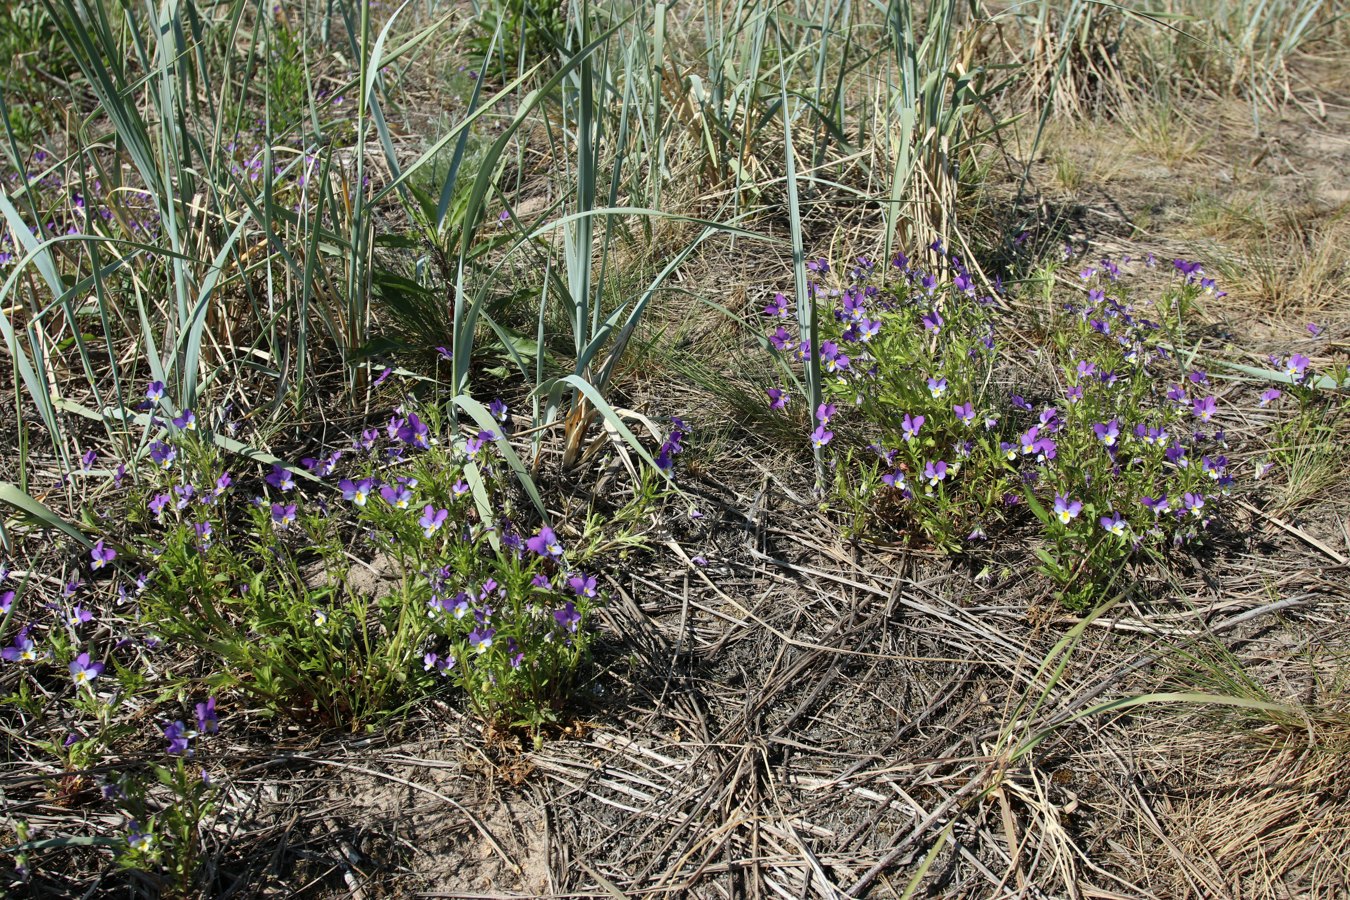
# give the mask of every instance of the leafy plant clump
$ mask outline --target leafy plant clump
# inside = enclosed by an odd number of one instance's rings
[[[1128,560],[1203,542],[1226,514],[1230,497],[1266,473],[1259,461],[1245,466],[1246,485],[1226,428],[1236,414],[1218,381],[1180,352],[1190,311],[1199,298],[1224,296],[1197,262],[1174,260],[1175,278],[1155,301],[1138,297],[1126,275],[1131,261],[1103,259],[1081,271],[1081,292],[1057,307],[1027,349],[1009,316],[999,311],[1001,284],[982,292],[961,258],[934,244],[939,269],[928,270],[900,254],[892,262],[898,278],[880,285],[873,262],[861,258],[842,281],[832,280],[827,260],[813,261],[811,291],[819,306],[819,348],[812,348],[807,327],[794,328],[787,298],[778,293],[763,312],[775,328],[767,340],[786,367],[819,364],[824,401],[814,413],[811,442],[826,452],[834,471],[833,496],[859,517],[855,532],[890,535],[915,533],[952,552],[1022,524],[1038,523],[1040,571],[1058,584],[1064,602],[1075,609],[1091,606]],[[1317,402],[1309,360],[1297,354],[1279,361],[1290,390],[1301,405]],[[783,385],[768,390],[771,408],[787,409],[793,393]],[[1278,401],[1283,392],[1271,387],[1259,397],[1262,408]],[[857,440],[836,440],[835,428]],[[1135,263],[1154,268],[1153,256]]]
[[[294,466],[279,460],[253,475],[226,467],[216,437],[230,430],[226,416],[176,408],[160,382],[153,382],[136,420],[145,427],[140,459],[106,468],[92,449],[80,461],[92,504],[85,523],[102,531],[58,577],[14,568],[0,558],[0,703],[34,725],[28,739],[54,773],[51,787],[65,802],[106,806],[123,826],[71,846],[111,846],[122,864],[153,874],[163,885],[184,893],[200,874],[201,842],[218,810],[209,753],[187,763],[231,709],[316,727],[366,730],[386,722],[431,693],[458,692],[494,731],[522,731],[540,741],[547,727],[569,715],[596,635],[591,620],[602,599],[596,576],[578,569],[550,526],[522,530],[500,459],[508,411],[499,401],[491,406],[495,428],[460,433],[434,409],[400,408],[382,429],[366,430],[350,445]],[[147,735],[167,741],[168,762],[128,768],[117,760],[142,753]],[[20,834],[15,856],[24,867],[32,849]]]

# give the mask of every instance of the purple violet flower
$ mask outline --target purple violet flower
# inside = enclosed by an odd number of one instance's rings
[[[1099,521],[1103,529],[1115,536],[1123,536],[1126,530],[1127,524],[1122,518],[1119,513],[1113,513],[1109,516],[1102,516]]]
[[[527,539],[526,544],[527,549],[539,556],[556,560],[561,558],[563,553],[562,546],[558,541],[554,532],[549,526],[543,526],[536,536]]]
[[[106,547],[104,542],[101,538],[91,550],[92,566],[93,570],[98,570],[104,567],[110,563],[117,557],[117,553],[110,547]]]
[[[1204,398],[1193,401],[1192,410],[1194,416],[1203,422],[1207,422],[1211,420],[1217,410],[1217,406],[1216,397],[1209,396]]]
[[[296,504],[285,504],[273,503],[271,506],[271,517],[274,524],[282,528],[287,528],[296,521],[297,513],[297,509]]]
[[[155,441],[150,446],[150,457],[157,465],[166,470],[172,467],[177,454],[174,447],[162,441]]]
[[[1082,509],[1082,502],[1075,500],[1070,500],[1067,495],[1056,494],[1053,510],[1060,522],[1066,525],[1079,515]]]
[[[204,734],[215,734],[218,730],[218,717],[216,709],[216,698],[208,697],[207,701],[195,704],[195,710],[197,722],[197,732]]]
[[[1118,420],[1114,419],[1107,423],[1098,423],[1093,425],[1093,430],[1097,437],[1105,446],[1110,447],[1115,446],[1120,432]]]
[[[77,687],[89,685],[104,672],[104,663],[92,661],[88,653],[81,653],[76,659],[69,664],[69,671]]]
[[[397,437],[406,444],[427,450],[430,446],[430,434],[428,426],[415,414],[410,414],[397,431]]]
[[[479,653],[485,652],[492,646],[495,633],[495,629],[476,627],[471,632],[468,639],[471,647]]]
[[[182,756],[191,756],[190,742],[187,730],[183,722],[179,720],[165,725],[162,729],[164,738],[169,742],[166,751],[169,755]]]
[[[436,531],[440,529],[448,517],[448,510],[443,508],[438,510],[428,503],[418,523],[423,529],[425,538],[431,538]]]
[[[553,615],[556,622],[559,627],[567,631],[572,632],[576,631],[581,619],[581,615],[577,610],[573,601],[567,601],[562,609],[554,611]]]
[[[373,479],[366,478],[355,482],[350,479],[344,479],[339,482],[339,487],[342,491],[344,499],[354,503],[358,506],[364,506],[368,499],[373,488]]]
[[[380,496],[391,506],[398,509],[407,509],[414,496],[406,483],[399,483],[391,485],[385,485],[380,488]]]

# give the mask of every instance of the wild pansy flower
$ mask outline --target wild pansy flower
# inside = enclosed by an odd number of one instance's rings
[[[467,615],[471,608],[469,597],[466,593],[461,592],[449,601],[449,610],[456,619],[462,619]]]
[[[148,386],[145,395],[147,400],[153,404],[157,404],[165,397],[165,386],[163,382],[158,380],[150,382]]]
[[[543,526],[537,534],[526,541],[527,549],[539,556],[556,560],[562,558],[563,550],[553,530],[547,526]]]
[[[16,592],[12,590],[6,592],[0,593],[0,619],[9,615],[16,596]]]
[[[170,495],[166,493],[159,493],[149,502],[149,509],[157,521],[163,522],[163,514],[166,507],[171,503],[172,499]]]
[[[818,276],[822,277],[828,274],[830,267],[827,260],[822,257],[806,262],[806,268]]]
[[[1259,480],[1265,477],[1273,468],[1276,463],[1268,461],[1264,461],[1255,463],[1253,479]]]
[[[313,608],[313,623],[315,627],[321,630],[325,629],[329,623],[329,617],[327,611],[321,608]]]
[[[172,421],[174,426],[180,430],[185,431],[189,431],[196,430],[197,422],[195,414],[190,410],[184,410],[183,413],[176,417]]]
[[[1217,410],[1216,398],[1212,396],[1194,400],[1192,406],[1192,412],[1194,416],[1204,422],[1210,421]]]
[[[581,619],[581,615],[577,610],[573,601],[567,601],[562,609],[555,610],[553,614],[555,621],[560,628],[570,632],[575,632]]]
[[[494,432],[485,430],[480,430],[476,436],[470,438],[466,441],[465,452],[471,458],[475,458],[489,440],[493,440],[497,437]]]
[[[281,491],[286,492],[294,489],[296,485],[293,474],[287,469],[279,465],[274,464],[271,471],[265,478],[266,483]]]
[[[228,490],[232,483],[232,477],[227,470],[217,478],[211,494],[216,497],[220,497]]]
[[[480,654],[487,651],[492,646],[495,633],[495,629],[475,627],[471,632],[468,639],[470,647],[475,650]]]
[[[1282,391],[1272,388],[1263,392],[1260,396],[1259,406],[1264,408],[1282,396]]]
[[[155,842],[153,833],[142,831],[135,820],[131,820],[128,826],[127,842],[130,849],[137,852],[148,854],[154,850]]]
[[[190,484],[179,485],[174,487],[173,491],[179,498],[175,505],[177,510],[181,511],[188,507],[196,493],[195,487]]]
[[[452,484],[451,488],[452,494],[457,497],[466,494],[470,489],[469,485],[463,478],[459,478]]]
[[[373,479],[366,478],[358,481],[354,481],[350,479],[344,479],[339,482],[339,489],[342,490],[344,499],[354,503],[358,506],[364,506],[368,499],[373,488]]]
[[[212,524],[209,522],[194,523],[194,531],[203,548],[210,546],[213,531]]]
[[[925,421],[925,417],[921,415],[917,416],[912,416],[908,413],[906,413],[902,422],[903,439],[907,442],[918,436],[921,428]]]
[[[1082,503],[1077,500],[1072,500],[1065,494],[1056,494],[1053,509],[1056,516],[1062,524],[1067,525],[1082,512]]]
[[[584,576],[578,575],[569,578],[568,583],[571,588],[579,597],[594,598],[597,596],[597,582],[595,576]]]
[[[496,398],[490,402],[488,408],[490,413],[495,420],[504,424],[509,417],[509,409],[506,403],[500,398]]]
[[[285,504],[273,503],[271,506],[271,512],[272,522],[276,525],[282,528],[287,528],[296,521],[297,504]]]
[[[1119,421],[1113,418],[1109,423],[1098,423],[1093,425],[1093,430],[1099,440],[1107,447],[1112,447],[1116,445],[1119,434]]]
[[[215,734],[218,730],[218,716],[216,708],[216,698],[209,696],[206,701],[195,704],[195,709],[197,724],[197,731],[202,734]]]
[[[818,422],[822,425],[827,425],[837,412],[837,406],[833,403],[823,403],[818,406],[815,416]]]
[[[1202,456],[1201,463],[1201,468],[1203,472],[1211,477],[1211,479],[1217,480],[1221,478],[1225,471],[1228,463],[1226,456],[1219,455],[1212,458],[1208,456]]]
[[[1167,496],[1164,494],[1155,499],[1150,496],[1142,497],[1140,501],[1142,505],[1151,510],[1157,517],[1170,511],[1171,507]]]
[[[81,470],[87,472],[93,467],[97,460],[97,452],[91,448],[83,454],[81,458]]]
[[[927,483],[927,492],[931,494],[933,490],[947,477],[948,471],[948,466],[945,461],[940,460],[936,461],[928,461],[923,471],[923,476]]]
[[[834,373],[839,373],[847,370],[850,365],[849,357],[840,353],[836,343],[830,341],[826,341],[821,344],[820,355],[822,363],[827,372]]]
[[[975,412],[972,403],[965,403],[967,404],[953,406],[953,412],[961,423],[968,426],[974,423],[975,417]]]
[[[1173,260],[1173,265],[1175,270],[1186,277],[1187,282],[1192,280],[1195,276],[1203,274],[1203,266],[1198,262],[1189,261],[1179,258]]]
[[[1204,515],[1202,511],[1205,505],[1205,499],[1204,494],[1188,492],[1183,495],[1183,505],[1185,510],[1192,516],[1197,517]]]
[[[947,391],[948,385],[947,379],[944,377],[933,378],[929,377],[926,382],[928,388],[933,399],[939,399],[943,397]]]
[[[1167,448],[1165,452],[1165,457],[1168,462],[1178,468],[1187,468],[1189,464],[1185,449],[1178,442],[1174,441]]]
[[[770,399],[769,409],[780,410],[784,409],[788,398],[784,390],[780,388],[774,387],[767,390],[767,394]]]
[[[1161,445],[1166,442],[1168,435],[1166,431],[1160,428],[1149,426],[1142,423],[1135,426],[1135,435],[1144,443],[1150,446]]]
[[[1293,379],[1300,381],[1304,379],[1307,373],[1307,369],[1311,361],[1308,357],[1295,353],[1288,358],[1284,365],[1284,373]]]
[[[788,313],[788,301],[786,296],[781,292],[777,292],[771,301],[764,309],[764,315],[768,317],[786,317]]]
[[[331,474],[340,458],[342,451],[334,451],[330,456],[322,458],[305,457],[300,460],[302,466],[312,474],[319,478],[323,478]]]
[[[832,431],[826,429],[825,425],[819,425],[810,435],[811,442],[813,447],[818,449],[824,447],[830,443],[834,436]]]
[[[40,658],[34,641],[28,637],[29,627],[24,625],[16,634],[10,646],[0,650],[0,657],[7,661],[16,662],[33,662]]]
[[[1076,370],[1077,375],[1081,378],[1088,378],[1097,374],[1097,368],[1094,363],[1084,360],[1080,360],[1077,365]]]
[[[856,332],[857,340],[864,343],[868,342],[880,332],[882,322],[865,318],[856,323]]]
[[[1115,536],[1124,536],[1126,531],[1127,523],[1122,518],[1119,513],[1113,513],[1109,516],[1102,516],[1099,521],[1103,529]]]
[[[774,348],[780,351],[785,351],[791,348],[794,343],[794,337],[788,332],[786,328],[780,325],[774,333],[770,335],[769,339]]]
[[[1184,387],[1180,385],[1172,385],[1167,392],[1166,396],[1168,400],[1183,406],[1188,401],[1188,396]]]
[[[167,754],[177,756],[192,756],[188,731],[182,721],[178,720],[162,726],[163,737],[168,741]]]
[[[882,482],[897,490],[904,491],[907,486],[904,473],[898,470],[893,470],[881,476]]]
[[[448,516],[448,510],[443,508],[438,510],[432,505],[428,504],[419,520],[419,525],[423,528],[424,536],[429,539],[434,533],[442,527]]]
[[[920,318],[925,331],[935,334],[940,333],[944,321],[938,310],[932,310],[926,313]]]
[[[73,630],[93,620],[93,613],[81,606],[76,605],[67,613],[66,620],[67,625]]]
[[[412,492],[405,483],[387,484],[381,487],[379,492],[382,498],[391,506],[398,509],[407,509],[413,498]]]
[[[155,441],[150,446],[150,457],[157,465],[166,470],[171,468],[177,454],[174,447],[162,441]]]
[[[106,546],[104,541],[100,539],[91,550],[92,568],[98,570],[108,565],[117,557],[117,553],[111,548]]]
[[[1040,437],[1040,426],[1034,425],[1020,436],[1018,441],[1023,455],[1028,455],[1036,452]]]
[[[410,414],[397,430],[397,436],[403,443],[423,449],[429,449],[431,441],[429,427],[415,414]]]
[[[81,653],[76,659],[69,663],[69,671],[77,687],[89,685],[104,672],[104,663],[92,661],[88,653]]]
[[[1083,399],[1083,390],[1080,386],[1074,385],[1068,388],[1065,393],[1066,400],[1069,404],[1074,405]]]

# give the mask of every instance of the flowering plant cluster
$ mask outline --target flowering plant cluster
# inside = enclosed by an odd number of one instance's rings
[[[197,875],[199,838],[218,806],[206,748],[226,707],[242,705],[266,715],[355,730],[372,727],[431,693],[463,693],[468,705],[496,727],[528,729],[537,738],[567,711],[595,638],[592,619],[603,598],[596,575],[579,568],[587,549],[567,547],[551,526],[520,525],[497,444],[508,417],[504,404],[493,404],[498,428],[459,433],[432,410],[399,409],[382,428],[364,431],[346,448],[253,472],[227,468],[210,432],[227,423],[174,406],[165,386],[155,381],[147,389],[143,407],[150,415],[142,459],[119,465],[95,494],[105,533],[78,553],[58,593],[47,586],[56,580],[0,562],[0,697],[19,716],[61,723],[62,733],[29,738],[54,760],[54,790],[89,803],[89,770],[118,772],[117,759],[141,754],[148,728],[168,760],[107,778],[100,796],[125,822],[119,840],[124,864],[163,873],[184,890]],[[90,479],[102,471],[92,450],[81,469]]]
[[[158,476],[149,482],[146,531],[153,537],[160,570],[145,602],[174,637],[217,649],[234,684],[265,699],[277,710],[353,727],[368,725],[446,680],[464,690],[472,706],[489,719],[536,729],[558,716],[590,644],[589,618],[600,597],[594,577],[572,570],[552,529],[522,535],[498,469],[495,430],[482,429],[448,440],[434,411],[398,410],[382,429],[368,429],[348,447],[293,466],[274,464],[254,493],[241,488],[210,446],[176,416],[149,450]],[[387,584],[368,591],[355,588],[343,521],[393,570]],[[301,480],[330,484],[332,495],[308,499],[298,488]],[[162,402],[162,387],[155,384],[148,393],[151,403]],[[492,410],[505,420],[505,405],[495,402]]]
[[[822,307],[819,351],[824,402],[813,413],[812,445],[831,450],[837,495],[861,514],[862,530],[916,531],[951,551],[988,539],[1007,526],[1037,521],[1045,540],[1037,552],[1042,571],[1060,584],[1063,600],[1075,606],[1090,605],[1127,558],[1200,541],[1221,517],[1240,476],[1260,477],[1258,468],[1237,465],[1224,425],[1228,392],[1206,373],[1171,351],[1190,305],[1203,295],[1223,296],[1197,263],[1177,259],[1171,285],[1156,302],[1134,299],[1128,276],[1130,260],[1103,259],[1081,272],[1082,293],[1060,306],[1044,328],[1044,345],[1021,354],[996,298],[1002,287],[983,293],[960,257],[933,246],[938,270],[925,269],[901,254],[892,262],[898,278],[878,285],[873,263],[862,258],[841,283],[830,281],[827,261],[814,263],[811,293]],[[766,309],[772,347],[805,365],[812,355],[780,294]],[[1293,355],[1280,363],[1304,383],[1308,360]],[[793,399],[788,388],[769,389],[770,407],[784,410]],[[836,431],[848,425],[859,440],[837,440]],[[1263,393],[1261,405],[1278,401],[1280,390]],[[866,441],[871,452],[855,460],[855,448]]]

